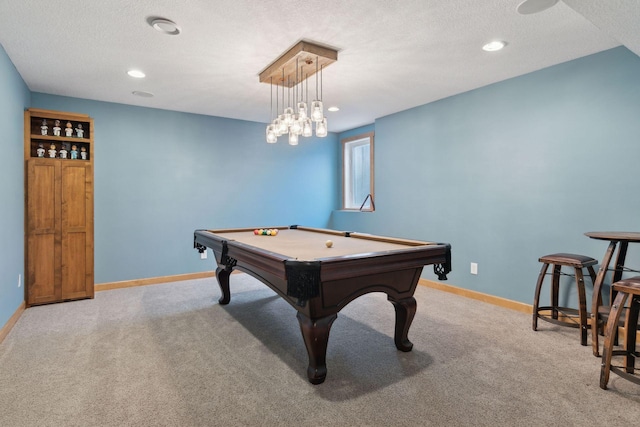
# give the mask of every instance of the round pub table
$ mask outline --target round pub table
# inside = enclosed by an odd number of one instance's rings
[[[629,243],[640,243],[640,232],[623,232],[606,231],[602,232],[588,232],[584,234],[592,239],[610,241],[603,258],[598,272],[596,278],[593,291],[591,316],[592,314],[592,344],[594,356],[599,356],[599,347],[598,336],[609,315],[610,309],[610,305],[604,306],[602,300],[602,296],[601,292],[607,273],[610,269],[611,261],[617,248],[616,260],[613,269],[613,276],[611,280],[611,285],[621,280],[624,271],[638,272],[638,270],[634,270],[625,266],[627,251]],[[610,302],[614,301],[615,294],[612,288]]]

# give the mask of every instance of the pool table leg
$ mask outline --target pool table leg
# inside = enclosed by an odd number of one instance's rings
[[[218,267],[216,270],[216,275],[217,281],[221,290],[222,295],[218,302],[223,305],[229,304],[230,300],[230,296],[229,277],[232,270],[224,268]]]
[[[397,349],[402,351],[407,352],[412,350],[413,345],[408,338],[408,332],[416,312],[417,306],[415,298],[411,297],[400,300],[395,300],[388,296],[388,300],[394,305],[396,314],[396,319],[394,341]]]
[[[308,354],[309,362],[307,373],[309,381],[313,384],[319,384],[324,382],[327,373],[326,362],[326,352],[330,329],[332,324],[337,317],[337,313],[321,318],[312,320],[300,312],[298,312],[297,317]]]

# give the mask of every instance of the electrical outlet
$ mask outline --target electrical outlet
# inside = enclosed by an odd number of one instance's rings
[[[207,259],[207,252],[206,250],[201,253],[200,252],[200,256],[201,260],[203,260]]]
[[[477,275],[478,273],[478,264],[476,263],[471,263],[470,268],[470,273],[474,275]]]
[[[19,274],[18,279],[18,286],[20,289],[21,285],[21,274]]]

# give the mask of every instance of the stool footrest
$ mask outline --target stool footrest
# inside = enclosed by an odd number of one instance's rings
[[[639,376],[635,374],[626,372],[625,368],[623,367],[613,366],[613,364],[610,368],[610,371],[615,373],[619,376],[627,380],[637,384],[640,384],[640,376]]]
[[[543,306],[537,308],[537,317],[544,321],[562,326],[577,328],[581,328],[580,321],[579,310],[566,307],[561,307]],[[558,312],[560,318],[554,318],[552,313],[540,313],[546,311],[553,312],[554,310]],[[590,324],[586,324],[587,329],[590,329]],[[591,314],[587,313],[587,318],[589,318]]]

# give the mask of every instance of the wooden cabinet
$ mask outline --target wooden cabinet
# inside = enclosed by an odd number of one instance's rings
[[[93,120],[85,115],[30,109],[25,112],[25,286],[27,306],[83,298],[94,298],[93,223]],[[74,130],[71,136],[53,134],[52,127],[56,127],[56,120],[63,124],[62,129],[70,122]]]

